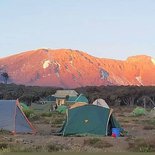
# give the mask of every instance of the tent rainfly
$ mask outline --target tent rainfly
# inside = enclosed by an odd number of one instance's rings
[[[121,128],[119,124],[116,120],[112,114],[112,109],[107,108],[99,106],[87,104],[85,104],[85,105],[73,108],[67,110],[67,117],[65,122],[63,126],[59,132],[59,134],[64,136],[75,135],[81,135],[79,136],[86,135],[99,135],[104,136],[111,135],[112,133],[112,128]]]
[[[91,104],[95,105],[107,108],[109,109],[109,107],[107,103],[106,104],[105,100],[101,99],[97,99]]]
[[[32,125],[29,121],[27,117],[25,115],[21,108],[19,103],[18,100],[0,100],[0,129],[3,130],[9,131],[13,133],[35,133],[35,130]]]

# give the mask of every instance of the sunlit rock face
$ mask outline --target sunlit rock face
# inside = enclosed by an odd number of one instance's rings
[[[9,78],[8,82],[12,83],[29,85],[48,86],[52,86],[68,88],[72,88],[86,86],[114,85],[155,85],[155,59],[149,56],[143,55],[133,56],[126,59],[128,60],[119,60],[100,58],[94,57],[84,52],[76,50],[66,49],[59,49],[55,50],[49,49],[39,49],[25,52],[15,55],[3,58],[0,59],[0,72],[6,72],[9,74]],[[0,82],[3,82],[3,78],[0,78]]]
[[[155,59],[153,58],[151,58],[152,63],[155,65]]]

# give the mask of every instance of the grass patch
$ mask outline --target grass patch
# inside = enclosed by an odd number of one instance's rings
[[[57,152],[62,150],[65,148],[61,145],[57,144],[50,144],[43,146],[45,145],[34,146],[34,145],[27,147],[29,146],[25,147],[24,145],[15,145],[4,143],[0,143],[0,152]]]
[[[63,150],[63,146],[58,144],[48,144],[46,147],[48,152],[57,152]]]
[[[61,113],[55,112],[55,114],[54,112],[50,118],[49,117],[50,123],[52,126],[53,127],[57,127],[62,126],[62,125],[64,122],[66,118],[66,115]]]
[[[45,112],[47,113],[42,113],[41,116],[44,117],[51,117],[52,115],[52,113],[50,112]]]
[[[129,120],[121,120],[121,123],[129,123],[131,121]]]
[[[55,125],[63,124],[64,120],[64,118],[58,118],[60,117],[56,118],[51,122]]]
[[[11,146],[10,148],[10,152],[36,152],[37,151],[36,148],[30,147],[23,147],[15,146]]]
[[[32,113],[29,118],[31,122],[32,121],[36,121],[40,119],[40,116],[33,113]]]
[[[155,126],[151,125],[147,125],[142,128],[145,130],[155,130]]]
[[[7,130],[0,129],[0,135],[6,135],[11,134],[10,131],[5,131]]]
[[[114,146],[108,142],[104,141],[100,140],[102,139],[96,138],[91,138],[89,139],[85,139],[84,141],[84,145],[86,145],[97,148],[108,148]]]
[[[0,143],[0,150],[2,150],[8,148],[8,144],[6,143]]]
[[[31,114],[33,114],[33,111],[29,109],[23,109],[23,111],[26,116],[26,117],[30,118]]]
[[[129,150],[133,151],[134,152],[154,152],[155,150],[155,140],[150,140],[140,139],[136,139],[131,142],[129,142]]]
[[[145,125],[148,126],[146,125],[150,126],[154,126],[155,128],[155,119],[144,119],[146,120],[141,120],[141,123],[139,123]]]

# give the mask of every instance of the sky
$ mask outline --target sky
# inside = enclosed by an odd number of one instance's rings
[[[148,55],[155,58],[155,0],[0,0],[0,57],[4,57],[25,51],[43,48],[57,49],[66,48],[80,50],[97,57],[117,59],[125,59],[130,56],[137,55]]]

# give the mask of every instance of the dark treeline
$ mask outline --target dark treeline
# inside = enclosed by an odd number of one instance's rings
[[[109,105],[128,105],[130,106],[135,105],[139,105],[144,106],[145,104],[152,107],[155,107],[155,86],[98,86],[100,87],[92,86],[87,86],[89,87],[77,88],[76,90],[86,95],[89,100],[90,103],[92,103],[95,99],[100,98],[104,99]]]
[[[28,105],[29,105],[33,102],[37,101],[44,97],[48,96],[55,93],[57,89],[61,89],[63,88],[46,87],[32,86],[28,86],[12,84],[0,84],[0,99],[7,100],[20,99],[18,100],[24,102]]]
[[[86,87],[77,88],[75,89],[78,93],[82,93],[89,99],[89,103],[92,103],[95,99],[100,98],[104,99],[109,105],[130,105],[128,106],[137,105],[142,105],[146,104],[150,106],[154,106],[155,104],[155,87],[153,86],[98,86],[100,87],[92,86],[88,86]],[[33,86],[29,86],[10,84],[0,84],[0,99],[20,99],[18,100],[28,103],[26,104],[30,104],[33,102],[40,100],[40,99],[53,94],[59,89],[63,89],[61,88],[45,87]]]

